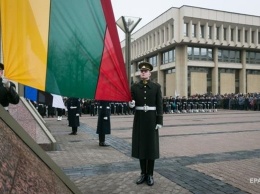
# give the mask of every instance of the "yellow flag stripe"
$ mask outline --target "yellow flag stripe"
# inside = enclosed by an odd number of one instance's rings
[[[11,80],[43,90],[45,89],[46,76],[47,60],[48,37],[49,25],[50,0],[25,0],[21,1],[13,0],[1,0],[1,22],[2,30],[3,50],[5,69],[5,76]]]

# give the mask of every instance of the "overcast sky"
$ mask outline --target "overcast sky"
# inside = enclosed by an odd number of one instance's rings
[[[260,16],[260,0],[111,0],[116,21],[122,16],[126,16],[139,17],[143,19],[140,22],[136,27],[134,31],[135,31],[142,27],[172,7],[176,7],[178,8],[184,5],[188,5],[193,6],[218,10],[240,13],[245,14]],[[120,40],[124,40],[125,36],[121,29],[118,29]]]

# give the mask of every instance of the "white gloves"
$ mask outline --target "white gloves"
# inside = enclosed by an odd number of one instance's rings
[[[131,108],[135,107],[135,100],[131,100],[133,101],[129,102],[129,107]]]
[[[10,88],[10,81],[8,79],[4,78],[3,77],[2,82],[4,87],[6,88]]]
[[[158,124],[157,123],[155,129],[157,130],[163,127],[161,126],[163,125]]]
[[[77,113],[76,116],[79,116],[79,113]]]
[[[108,120],[108,117],[105,117],[102,119],[107,120]]]

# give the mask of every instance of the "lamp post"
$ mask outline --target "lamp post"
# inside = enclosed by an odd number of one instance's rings
[[[126,70],[128,78],[128,82],[130,88],[131,86],[131,46],[131,34],[134,29],[141,20],[141,18],[124,16],[121,16],[117,21],[116,23],[125,34],[125,60]]]

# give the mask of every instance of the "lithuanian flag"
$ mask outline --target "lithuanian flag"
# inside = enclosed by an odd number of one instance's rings
[[[87,98],[99,100],[129,101],[131,97],[128,84],[124,62],[112,7],[110,0],[0,0],[2,50],[5,68],[5,77],[21,84],[54,94],[70,97]]]

